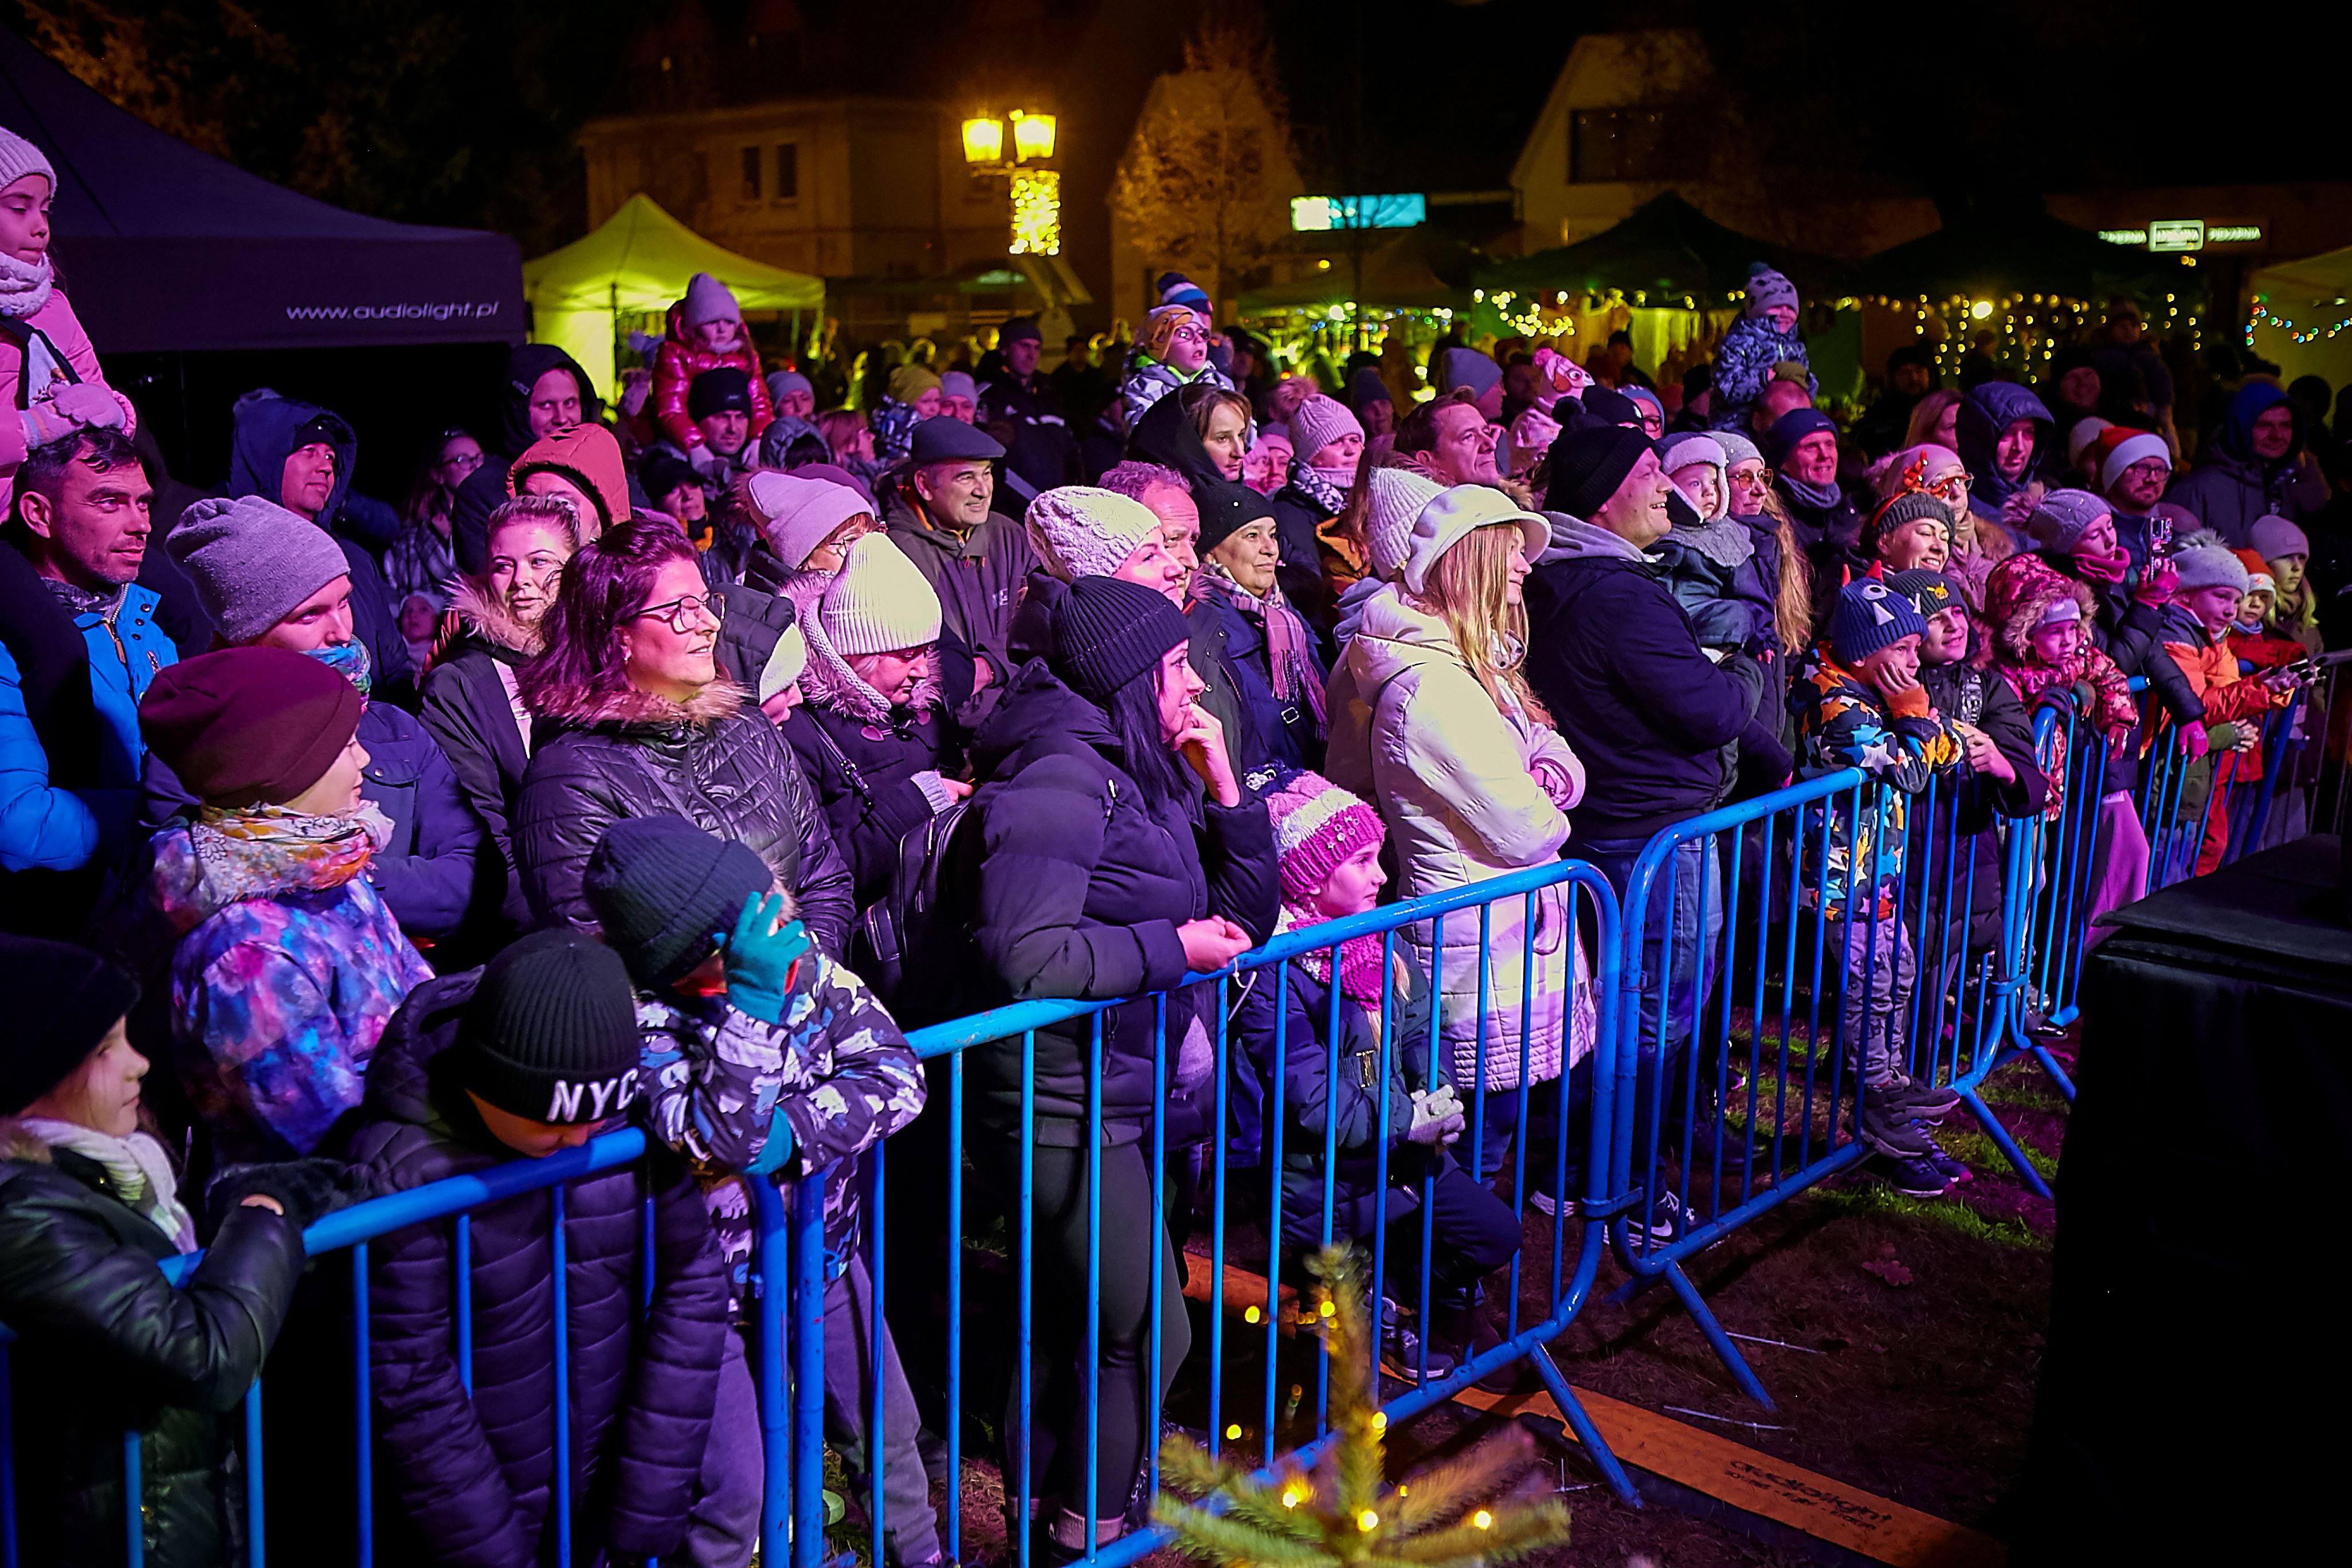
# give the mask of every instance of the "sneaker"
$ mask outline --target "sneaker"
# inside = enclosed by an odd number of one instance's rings
[[[1396,1302],[1384,1297],[1381,1303],[1381,1352],[1388,1371],[1407,1382],[1417,1382],[1421,1374],[1422,1338],[1416,1331],[1403,1322]],[[1457,1363],[1453,1355],[1432,1342],[1428,1350],[1427,1373],[1433,1381],[1450,1375]]]
[[[1948,1087],[1914,1079],[1900,1079],[1882,1092],[1885,1098],[1908,1110],[1916,1121],[1935,1121],[1958,1107],[1961,1101],[1959,1092]]]
[[[1638,1240],[1644,1235],[1657,1243],[1669,1242],[1687,1229],[1695,1228],[1697,1223],[1696,1214],[1671,1190],[1661,1190],[1653,1201],[1645,1217],[1638,1206],[1628,1214],[1629,1238]]]
[[[1907,1107],[1889,1102],[1889,1096],[1867,1097],[1855,1116],[1856,1136],[1878,1154],[1907,1159],[1924,1159],[1935,1146],[1927,1133],[1913,1118]]]
[[[1948,1185],[1955,1186],[1971,1182],[1974,1174],[1966,1163],[1953,1157],[1937,1146],[1933,1146],[1927,1159],[1946,1179]]]
[[[1906,1197],[1929,1198],[1944,1195],[1950,1184],[1945,1174],[1929,1158],[1897,1156],[1875,1152],[1860,1166],[1863,1173]]]
[[[1577,1201],[1573,1199],[1559,1200],[1538,1189],[1531,1189],[1526,1194],[1528,1205],[1549,1219],[1563,1212],[1570,1219],[1576,1218],[1578,1212]]]

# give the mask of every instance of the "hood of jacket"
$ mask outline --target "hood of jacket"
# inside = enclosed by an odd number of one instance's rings
[[[1398,584],[1381,584],[1381,590],[1365,598],[1349,656],[1357,664],[1359,689],[1371,693],[1392,676],[1412,666],[1440,658],[1466,667],[1446,625],[1441,618],[1408,602]]]
[[[2085,635],[2095,626],[2097,607],[2091,586],[2045,563],[2039,554],[2013,558],[2033,562],[2034,566],[2011,568],[1996,585],[1989,582],[1986,617],[1993,628],[1974,662],[1980,666],[1995,661],[2021,667],[2032,663],[2031,638],[2045,612],[2063,598],[2073,598],[2081,609]]]
[[[1960,399],[1956,418],[1957,450],[1975,481],[1971,499],[1997,512],[2002,501],[2034,477],[2051,448],[2054,426],[2047,409],[2031,389],[2013,383],[1989,380]],[[1995,466],[1995,453],[2000,433],[2011,424],[2021,419],[2032,420],[2035,427],[2035,447],[2018,480],[2004,480]]]
[[[1172,395],[1160,397],[1137,422],[1129,437],[1127,456],[1173,468],[1194,484],[1196,490],[1202,482],[1223,481],[1223,476],[1210,458],[1180,399]]]
[[[356,437],[346,420],[321,406],[269,394],[252,395],[238,405],[234,413],[231,463],[227,489],[228,497],[258,496],[276,504],[281,501],[285,461],[294,449],[297,432],[315,419],[328,419],[336,461],[336,475],[326,505],[315,520],[321,527],[331,528],[350,490],[356,457]]]
[[[500,455],[509,460],[524,452],[533,442],[528,414],[530,395],[539,379],[551,369],[564,369],[573,375],[580,392],[583,421],[594,424],[601,418],[603,404],[587,374],[571,355],[560,347],[543,343],[527,343],[511,350],[500,399]]]
[[[513,469],[541,467],[562,470],[579,488],[601,500],[606,509],[605,527],[616,527],[629,521],[633,514],[626,468],[616,438],[600,424],[585,423],[568,430],[552,434],[530,444],[514,462]],[[520,494],[512,470],[506,482],[509,497]]]
[[[2212,437],[2222,456],[2258,474],[2294,463],[2305,445],[2303,413],[2278,385],[2266,380],[2252,380],[2243,384],[2231,398],[2226,417]],[[2280,458],[2265,461],[2254,457],[2250,435],[2254,420],[2271,407],[2284,404],[2293,418],[2293,435],[2287,450]]]
[[[625,731],[667,732],[688,728],[707,730],[742,710],[751,699],[746,689],[722,679],[683,703],[629,687],[612,691],[566,685],[532,685],[526,680],[523,692],[527,705],[536,716],[562,725],[583,729],[608,729]]]
[[[517,662],[536,656],[543,649],[543,641],[536,627],[524,626],[497,603],[488,591],[472,578],[461,577],[456,581],[451,605],[466,631],[498,653],[516,656],[506,662]]]
[[[1585,560],[1620,560],[1646,565],[1653,559],[1625,539],[1611,531],[1562,512],[1547,510],[1541,514],[1550,524],[1550,542],[1534,564],[1546,565],[1566,561]]]
[[[1004,760],[1034,743],[1045,742],[1053,749],[1089,748],[1125,770],[1125,751],[1105,711],[1059,680],[1045,660],[1039,658],[1024,666],[1015,675],[999,703],[974,735],[970,751],[977,778],[999,777]]]

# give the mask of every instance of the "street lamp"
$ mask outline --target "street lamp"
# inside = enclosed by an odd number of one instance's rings
[[[1013,109],[1003,120],[984,112],[961,122],[961,147],[968,166],[974,174],[1004,175],[1008,180],[1011,211],[1011,232],[1008,254],[1057,255],[1060,243],[1059,173],[1041,166],[1054,157],[1056,145],[1056,119],[1051,114]],[[1006,121],[1011,124],[1011,157],[1007,157]]]

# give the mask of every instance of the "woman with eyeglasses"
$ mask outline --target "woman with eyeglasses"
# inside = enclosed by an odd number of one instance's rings
[[[1993,567],[2019,552],[2017,538],[2005,527],[1970,507],[1975,480],[1956,451],[1931,442],[1909,445],[1873,466],[1870,475],[1880,509],[1900,495],[1921,494],[1939,503],[1948,526],[1948,561],[1938,567],[1960,581],[1973,613],[1983,614],[1985,584]]]
[[[786,743],[741,688],[722,678],[717,652],[725,605],[702,578],[695,552],[674,524],[664,519],[617,526],[572,557],[552,605],[540,625],[544,649],[520,671],[520,692],[541,726],[512,820],[512,839],[525,895],[536,919],[593,926],[581,887],[588,859],[611,823],[624,817],[675,814],[756,851],[799,903],[801,918],[829,953],[843,954],[853,911],[850,877],[808,784]],[[796,627],[784,635],[804,660],[804,646]]]
[[[384,554],[384,571],[396,602],[422,594],[438,605],[446,602],[457,568],[452,538],[452,510],[459,487],[485,462],[480,444],[461,427],[444,431],[425,451],[402,513],[402,529]]]

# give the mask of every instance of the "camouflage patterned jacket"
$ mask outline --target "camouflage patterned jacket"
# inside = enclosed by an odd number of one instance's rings
[[[637,1016],[650,1091],[639,1103],[650,1132],[687,1159],[701,1185],[729,1273],[731,1310],[743,1315],[755,1223],[743,1175],[798,1177],[833,1165],[825,1199],[825,1237],[837,1270],[859,1248],[858,1155],[915,1119],[926,1102],[922,1068],[894,1020],[859,977],[813,947],[793,967],[782,1025],[770,1025],[729,1006],[723,994],[697,999],[670,994],[639,995]]]

